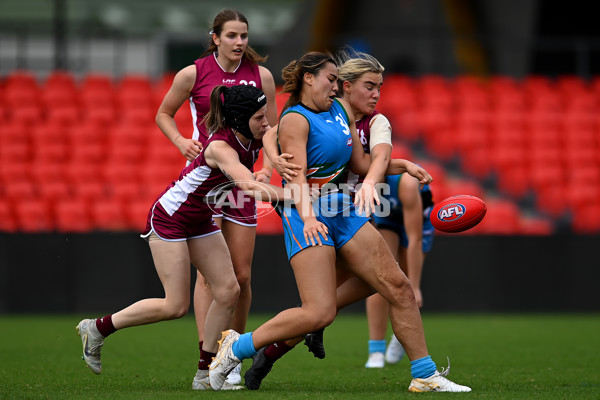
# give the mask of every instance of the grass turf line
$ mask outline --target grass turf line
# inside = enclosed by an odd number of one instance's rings
[[[74,329],[82,316],[0,316],[0,399],[190,399],[206,396],[222,398],[287,399],[372,399],[461,396],[480,399],[600,399],[600,318],[598,314],[449,315],[445,314],[423,315],[430,354],[439,367],[446,366],[446,356],[450,357],[452,366],[450,378],[458,383],[472,386],[471,394],[412,394],[407,391],[410,380],[409,362],[405,359],[398,364],[375,370],[363,368],[367,357],[367,327],[364,315],[342,314],[325,332],[326,359],[315,359],[301,344],[277,363],[259,391],[200,393],[190,390],[198,359],[197,341],[193,317],[123,330],[108,338],[103,350],[103,373],[97,377],[87,368],[81,358],[81,342]],[[252,315],[247,327],[252,330],[269,317],[265,315]],[[251,360],[245,360],[244,371],[251,365]]]

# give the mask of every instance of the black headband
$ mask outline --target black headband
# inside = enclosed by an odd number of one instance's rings
[[[249,124],[250,118],[267,103],[266,97],[262,90],[250,85],[237,85],[225,89],[223,93],[223,113],[226,124],[242,134],[245,138],[252,139],[253,137]]]

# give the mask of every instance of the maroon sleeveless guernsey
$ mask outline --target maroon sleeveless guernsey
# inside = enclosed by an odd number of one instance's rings
[[[228,72],[224,71],[217,61],[215,52],[213,54],[199,59],[195,61],[196,71],[196,80],[189,99],[194,126],[193,138],[200,141],[204,146],[209,137],[205,126],[202,122],[204,116],[208,113],[210,106],[210,95],[214,87],[220,85],[232,86],[243,84],[248,84],[256,87],[262,90],[262,87],[258,65],[244,58],[234,72]]]

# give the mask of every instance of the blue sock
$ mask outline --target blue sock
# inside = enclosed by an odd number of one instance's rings
[[[427,378],[433,375],[437,369],[436,364],[432,361],[431,356],[428,356],[412,361],[411,362],[411,374],[413,378]]]
[[[386,348],[386,341],[384,340],[369,340],[368,343],[369,350],[369,354],[376,353],[374,352],[379,352],[384,353]]]
[[[237,341],[232,344],[232,349],[233,353],[237,358],[241,360],[253,357],[257,352],[254,346],[252,339],[252,332],[248,332],[241,335]]]

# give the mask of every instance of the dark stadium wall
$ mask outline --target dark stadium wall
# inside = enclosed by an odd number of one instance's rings
[[[600,310],[600,296],[596,296],[600,273],[595,247],[600,241],[598,236],[570,236],[533,237],[438,236],[425,264],[422,287],[425,301],[424,312],[587,312]],[[52,234],[0,234],[0,313],[106,313],[113,312],[142,298],[163,296],[161,285],[156,275],[147,245],[136,233],[100,233],[80,235]],[[299,299],[281,236],[258,236],[253,268],[253,299],[252,312],[274,313],[299,304]],[[350,308],[349,312],[364,312],[364,304],[360,303]]]

